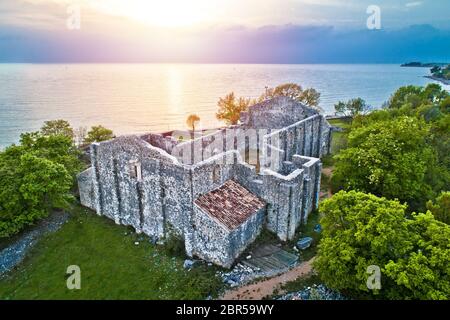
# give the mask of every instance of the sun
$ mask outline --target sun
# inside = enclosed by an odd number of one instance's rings
[[[145,24],[162,27],[180,27],[200,24],[209,20],[214,16],[214,8],[210,0],[153,0],[133,0],[123,1],[109,1],[109,11],[114,11],[115,13]]]

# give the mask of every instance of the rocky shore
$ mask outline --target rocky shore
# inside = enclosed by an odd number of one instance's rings
[[[428,78],[433,80],[438,81],[444,84],[445,85],[450,85],[450,80],[445,79],[438,77],[434,76],[430,75],[432,76],[425,76],[425,78]]]
[[[4,276],[8,272],[21,263],[31,248],[36,244],[40,237],[47,233],[56,231],[67,221],[69,217],[68,213],[62,212],[56,212],[22,235],[15,241],[0,251],[0,278]]]

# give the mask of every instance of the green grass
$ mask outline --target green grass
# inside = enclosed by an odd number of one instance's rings
[[[58,231],[42,238],[29,254],[19,268],[0,281],[0,299],[204,299],[209,295],[216,296],[223,286],[220,278],[216,277],[217,267],[207,267],[204,263],[200,263],[190,271],[183,269],[184,256],[171,256],[164,247],[150,244],[148,237],[136,234],[129,228],[116,225],[111,221],[77,205],[71,215],[71,219]],[[81,269],[81,290],[68,290],[66,286],[66,270],[69,265],[78,265]],[[134,244],[138,241],[139,245]]]
[[[299,229],[299,236],[295,238],[297,241],[301,238],[306,237],[310,237],[314,239],[311,245],[308,249],[300,251],[300,257],[302,261],[308,261],[316,255],[317,251],[317,247],[319,243],[321,238],[321,233],[314,232],[314,227],[319,223],[320,217],[319,211],[315,210],[309,215],[307,224],[301,225]]]

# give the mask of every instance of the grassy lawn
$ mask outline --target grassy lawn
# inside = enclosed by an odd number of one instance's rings
[[[57,232],[46,236],[33,248],[19,268],[0,281],[0,299],[204,299],[209,295],[216,296],[223,285],[220,279],[215,276],[218,267],[207,267],[204,263],[200,263],[189,272],[183,268],[184,256],[175,256],[167,251],[165,247],[152,245],[146,236],[136,234],[127,227],[118,226],[108,219],[99,217],[89,210],[76,206],[71,215],[71,219]],[[81,269],[81,290],[68,290],[66,286],[66,270],[69,265],[78,265]]]

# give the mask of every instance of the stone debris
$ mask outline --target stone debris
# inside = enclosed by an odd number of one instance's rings
[[[314,232],[319,233],[321,233],[322,229],[322,228],[321,224],[316,224],[314,228]]]
[[[309,237],[304,237],[299,240],[296,245],[298,249],[303,250],[304,250],[310,247],[313,241],[313,238]]]
[[[193,266],[195,262],[195,261],[187,259],[187,260],[184,261],[183,268],[186,269],[191,269]]]
[[[0,278],[19,264],[25,257],[28,252],[38,241],[41,236],[48,233],[57,231],[69,219],[69,215],[67,213],[55,212],[49,217],[40,222],[30,231],[25,232],[19,239],[7,247],[0,251]]]
[[[228,284],[232,287],[236,287],[247,283],[253,280],[258,275],[258,271],[250,267],[244,265],[239,263],[229,272],[218,272],[219,276],[222,277],[224,283]]]
[[[339,293],[328,288],[324,284],[315,285],[306,288],[300,291],[291,293],[282,296],[277,300],[349,300]]]

